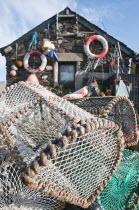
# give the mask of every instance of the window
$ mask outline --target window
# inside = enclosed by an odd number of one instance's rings
[[[65,86],[70,87],[72,86],[73,88],[75,85],[75,74],[76,64],[74,63],[59,63],[59,84],[61,84]]]

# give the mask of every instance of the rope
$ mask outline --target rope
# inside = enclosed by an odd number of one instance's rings
[[[34,44],[35,46],[35,48],[36,50],[37,38],[38,33],[36,32],[35,31],[32,37],[32,40],[29,45],[28,51],[30,51],[31,48]]]
[[[16,62],[17,60],[17,54],[18,44],[16,42]]]
[[[50,24],[47,24],[47,25],[46,38],[49,39],[50,39],[50,33],[49,28],[50,30]]]

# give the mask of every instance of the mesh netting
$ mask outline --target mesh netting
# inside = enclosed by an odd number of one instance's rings
[[[92,115],[89,115],[91,114],[85,111],[84,113],[83,110],[79,108],[79,107],[72,104],[66,100],[53,94],[53,93],[47,90],[41,86],[36,86],[32,84],[26,83],[26,86],[36,93],[42,97],[46,100],[48,100],[49,103],[53,104],[53,106],[55,106],[59,109],[61,109],[71,116],[75,117],[73,118],[79,117],[81,119],[85,119],[92,118]]]
[[[34,101],[38,98],[37,94],[33,93],[31,93],[33,92],[25,87],[27,86],[19,85],[13,85],[15,86],[11,86],[7,91],[6,90],[4,95],[3,93],[0,99],[0,119],[1,117],[3,121],[6,117],[9,118],[22,108],[23,108],[29,104],[29,103]]]
[[[117,124],[110,120],[100,118],[96,117],[75,105],[53,94],[40,85],[35,85],[28,83],[22,82],[9,88],[0,98],[0,117],[1,121],[0,125],[2,144],[7,146],[12,156],[14,157],[15,165],[13,165],[11,171],[18,166],[22,172],[22,178],[24,183],[30,191],[26,191],[27,193],[31,191],[34,197],[38,195],[46,197],[55,197],[56,201],[52,199],[52,203],[57,207],[59,200],[68,202],[86,208],[94,201],[96,197],[106,184],[111,175],[115,170],[121,159],[121,152],[124,147],[124,141],[122,137],[122,133]],[[26,200],[22,201],[26,206]],[[19,179],[21,182],[21,173]],[[18,180],[13,176],[13,179]]]
[[[137,187],[136,193],[135,191],[128,202],[128,206],[127,204],[126,210],[132,210],[130,209],[135,210],[139,210],[139,187]]]
[[[36,86],[30,83],[27,83],[21,82],[19,83],[9,87],[7,91],[1,96],[0,101],[0,116],[1,118],[5,118],[5,117],[9,118],[15,114],[13,113],[15,113],[23,108],[28,105],[36,101],[37,99],[38,101],[40,97],[43,97],[45,100],[50,102],[51,99],[52,106],[57,105],[57,109],[58,108],[64,111],[74,117],[85,118],[89,118],[93,117],[88,113],[86,112],[82,112],[82,109],[78,108],[78,107],[73,105],[64,99],[61,98],[57,96],[51,92],[45,89],[44,87],[40,86]]]
[[[79,197],[89,198],[90,194],[96,191],[99,185],[103,184],[103,178],[105,179],[110,175],[111,169],[114,165],[118,150],[116,140],[112,134],[110,129],[105,130],[101,129],[101,131],[94,131],[82,137],[79,137],[76,142],[71,143],[67,149],[63,151],[59,151],[56,158],[52,160],[53,164],[48,165],[45,169],[42,170],[40,175],[42,180],[47,181],[57,187],[62,187],[65,191],[69,191],[78,198]],[[100,135],[101,132],[101,136]]]
[[[136,145],[138,140],[137,135],[137,121],[136,116],[133,105],[127,97],[121,96],[114,97],[110,96],[111,97],[89,97],[82,99],[75,104],[87,111],[95,115],[108,117],[108,118],[120,123],[122,128],[126,145],[131,146]]]
[[[64,203],[63,203],[56,198],[40,192],[35,192],[27,189],[23,183],[21,178],[21,174],[19,169],[15,163],[13,162],[6,162],[4,160],[0,166],[0,209],[5,210],[14,210],[18,209],[23,210],[34,210],[32,209],[38,210],[42,209],[52,210],[63,209],[64,207]]]
[[[139,153],[128,150],[124,150],[123,153],[123,157],[121,162],[116,171],[112,176],[111,180],[108,183],[108,184],[101,193],[98,197],[98,201],[102,208],[106,210],[108,210],[115,209],[113,210],[133,209],[138,208],[139,184]],[[134,207],[136,208],[131,208]]]
[[[30,110],[19,119],[16,124],[11,124],[10,128],[9,126],[9,131],[16,136],[12,138],[15,140],[14,141],[24,160],[28,165],[32,159],[33,160],[36,155],[40,153],[40,150],[46,147],[47,143],[53,139],[55,139],[54,138],[58,132],[62,132],[69,123],[63,118],[62,118],[60,113],[59,112],[55,112],[52,108],[47,106],[48,105],[43,102],[41,100],[41,102]]]

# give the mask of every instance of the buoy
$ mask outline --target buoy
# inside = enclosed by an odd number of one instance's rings
[[[90,36],[85,42],[84,46],[84,50],[86,54],[88,57],[88,58],[93,59],[102,58],[107,54],[108,50],[108,43],[105,38],[99,35],[92,35],[94,36]],[[95,54],[91,53],[89,46],[91,42],[95,41],[93,40],[97,40],[101,42],[103,46],[103,49],[101,53],[99,54]]]
[[[17,71],[18,70],[17,66],[13,64],[11,67],[11,69]]]
[[[43,43],[42,48],[43,51],[48,50],[54,50],[55,48],[54,44],[53,44],[47,39],[43,39]]]
[[[32,50],[32,51],[27,53],[25,56],[23,61],[24,67],[28,72],[33,73],[38,73],[42,72],[45,68],[47,64],[47,59],[45,55],[39,50]],[[34,69],[30,67],[29,66],[29,60],[30,56],[34,56],[32,55],[36,55],[40,56],[40,57],[42,61],[41,66],[40,64],[39,68]]]
[[[82,98],[88,94],[88,88],[89,87],[85,86],[84,87],[70,94],[66,94],[66,95],[62,97],[64,98],[73,99],[77,99]]]
[[[16,64],[18,67],[22,67],[23,64],[22,61],[16,61]]]
[[[63,97],[63,98],[68,99],[79,99],[83,98],[82,94],[78,94],[72,93],[73,94],[68,94],[64,96]]]
[[[39,81],[37,77],[34,73],[33,73],[29,75],[27,79],[27,81],[33,83],[33,84],[37,84],[38,86],[39,82]]]
[[[10,73],[11,76],[16,76],[16,70],[11,70]]]
[[[87,95],[88,93],[88,88],[89,87],[85,86],[84,87],[74,92],[74,94],[82,94],[83,97]]]
[[[49,71],[53,70],[53,67],[49,65],[47,65],[46,68],[47,71]]]

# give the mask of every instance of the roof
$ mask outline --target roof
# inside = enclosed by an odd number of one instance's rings
[[[129,56],[132,57],[134,53],[135,52],[122,42],[113,37],[103,30],[94,24],[90,22],[86,19],[78,14],[77,13],[78,18],[78,22],[85,26],[87,28],[91,31],[92,31],[96,30],[98,34],[99,34],[105,37],[109,43],[110,42],[113,45],[117,45],[118,41],[119,43],[121,48],[121,52],[122,51]],[[19,38],[10,44],[1,48],[0,49],[0,53],[1,51],[2,55],[5,55],[4,51],[3,51],[6,47],[14,45],[17,43],[19,45],[23,42],[31,38],[34,32],[40,32],[46,28],[47,24],[52,24],[56,22],[56,19],[57,15],[54,15],[54,16],[43,22],[39,25],[34,28]],[[63,15],[66,14],[66,10],[69,9],[69,14],[72,15],[72,14],[75,15],[77,14],[68,7],[66,7],[63,11],[59,12],[59,15]]]

